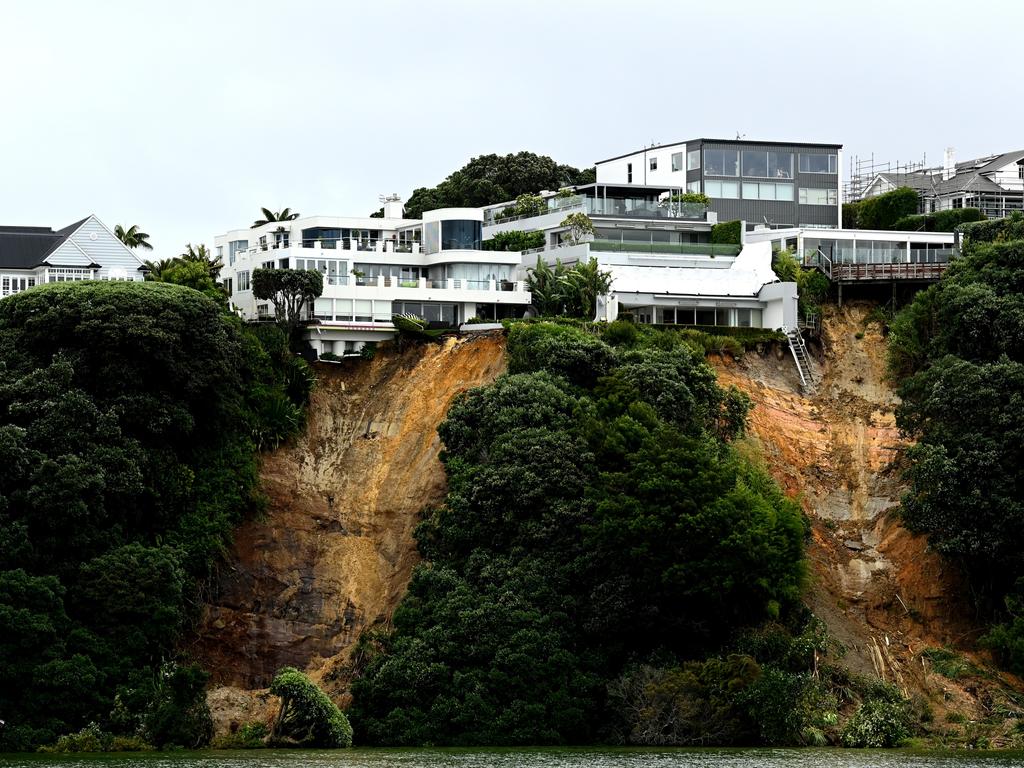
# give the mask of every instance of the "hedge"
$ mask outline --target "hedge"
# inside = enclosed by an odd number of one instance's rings
[[[962,208],[960,209],[949,209],[927,214],[922,214],[902,217],[894,223],[893,229],[898,230],[936,232],[952,232],[959,224],[982,221],[986,218],[978,208]]]
[[[738,220],[733,221],[724,222],[713,225],[711,231],[711,242],[715,244],[741,244],[741,233],[742,221]]]

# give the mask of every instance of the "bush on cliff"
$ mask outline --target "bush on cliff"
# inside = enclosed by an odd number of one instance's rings
[[[159,707],[161,687],[151,683],[164,659],[175,658],[178,638],[194,615],[196,585],[225,547],[233,525],[257,504],[255,435],[261,433],[263,403],[285,392],[285,375],[257,340],[210,298],[186,287],[159,283],[60,283],[41,286],[0,301],[0,715],[7,723],[0,731],[0,751],[29,748],[96,722],[101,729],[132,733],[143,727],[143,715]],[[185,728],[198,739],[167,723],[171,743],[202,744],[204,729]],[[116,699],[132,702],[135,712],[113,714]]]
[[[508,339],[509,373],[456,399],[440,429],[449,489],[444,505],[427,513],[415,536],[424,559],[394,617],[394,631],[365,636],[359,648],[351,716],[361,738],[372,744],[547,744],[592,742],[608,733],[607,685],[632,661],[657,653],[682,660],[722,648],[736,629],[791,612],[798,599],[803,576],[804,523],[798,508],[737,455],[729,442],[742,431],[749,402],[737,393],[721,390],[704,358],[676,339],[661,348],[636,347],[619,353],[584,330],[551,323],[514,325]]]
[[[273,743],[280,746],[334,748],[352,746],[352,729],[346,717],[321,689],[312,683],[306,675],[291,667],[285,667],[278,671],[270,685],[270,692],[281,698],[280,710],[271,737]]]

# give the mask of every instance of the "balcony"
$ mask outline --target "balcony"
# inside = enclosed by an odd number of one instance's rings
[[[733,257],[738,255],[743,246],[728,244],[696,243],[672,243],[647,241],[594,239],[589,244],[592,251],[629,253],[638,254],[695,256],[716,256]]]
[[[700,203],[675,202],[668,200],[653,200],[645,198],[605,197],[585,197],[587,212],[592,215],[620,218],[690,220],[691,221],[707,221],[707,207]]]
[[[383,289],[435,290],[452,291],[481,291],[514,293],[527,291],[526,284],[521,281],[499,280],[473,280],[449,278],[445,279],[415,278],[407,278],[384,276],[359,277],[354,275],[324,275],[325,295],[329,286],[354,288],[357,294],[360,288]],[[474,300],[466,297],[466,301]]]
[[[325,250],[336,250],[347,252],[395,253],[419,254],[423,251],[420,242],[406,242],[389,239],[363,239],[350,237],[313,240],[306,240],[296,241],[295,245],[302,249]],[[251,256],[257,256],[262,253],[278,250],[283,250],[293,246],[286,239],[279,242],[262,244],[248,249],[247,253]]]

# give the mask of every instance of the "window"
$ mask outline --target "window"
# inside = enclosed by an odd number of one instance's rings
[[[799,172],[804,173],[837,174],[837,155],[833,154],[805,154],[801,153],[799,157]]]
[[[730,182],[705,180],[705,194],[712,198],[735,199],[739,199],[739,184],[736,182]]]
[[[784,152],[743,150],[742,155],[742,175],[748,177],[774,178],[787,179],[793,178],[793,153]]]
[[[482,223],[478,221],[466,220],[442,220],[441,225],[441,250],[459,249],[470,250],[481,250],[482,230]]]
[[[627,163],[627,183],[633,183],[633,167],[632,163]]]
[[[248,240],[239,240],[237,241],[230,241],[228,245],[228,261],[229,265],[234,265],[236,257],[241,252],[244,256],[244,252],[248,249]]]
[[[216,249],[216,255],[218,260],[222,260],[223,258],[223,246],[217,246]]]
[[[742,186],[743,198],[750,200],[768,200],[789,201],[793,201],[793,184],[787,184],[744,182]]]
[[[55,268],[51,267],[47,269],[47,282],[51,283],[55,282],[82,281],[93,279],[93,275],[92,270],[80,268]]]
[[[800,188],[799,195],[799,203],[810,205],[837,205],[837,191],[833,189]]]
[[[688,192],[696,193],[700,193],[700,180],[688,182],[687,187]]]
[[[739,152],[735,150],[706,149],[704,152],[705,175],[732,176],[739,176]]]
[[[237,289],[239,292],[244,291],[248,291],[250,288],[250,271],[241,271],[237,273]]]
[[[674,172],[682,170],[683,164],[683,152],[678,152],[671,155],[671,170]],[[1024,170],[1024,165],[1020,167]]]
[[[695,170],[701,168],[700,159],[700,149],[692,150],[687,153],[687,170]]]
[[[657,170],[658,164],[657,157],[651,157],[649,160],[649,170],[653,171]]]
[[[1023,179],[1024,179],[1024,163],[1018,163],[1018,178]]]
[[[952,201],[952,208],[964,208],[963,198],[954,198]]]

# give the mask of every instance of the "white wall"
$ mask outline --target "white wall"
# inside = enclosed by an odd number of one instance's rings
[[[662,185],[686,188],[686,144],[674,144],[642,150],[625,157],[596,165],[597,183],[626,184],[628,176],[627,167],[630,162],[633,166],[632,184]],[[676,153],[682,153],[682,160],[680,170],[672,172],[671,156]],[[650,158],[657,158],[657,170],[650,170]]]
[[[790,282],[778,282],[764,285],[757,296],[763,304],[762,327],[777,330],[783,328],[797,328],[798,314],[798,303],[797,284]]]

